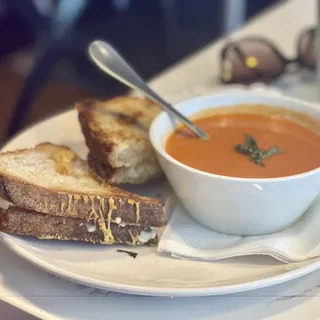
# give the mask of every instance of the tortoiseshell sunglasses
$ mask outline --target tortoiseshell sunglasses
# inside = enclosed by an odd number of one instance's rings
[[[288,65],[294,63],[299,66],[306,68],[314,69],[316,64],[316,35],[314,28],[303,31],[298,38],[297,45],[297,57],[294,59],[288,59],[267,39],[256,37],[247,37],[234,42],[230,42],[221,50],[221,73],[220,78],[223,83],[251,83],[257,81],[270,81],[275,79],[284,73]]]

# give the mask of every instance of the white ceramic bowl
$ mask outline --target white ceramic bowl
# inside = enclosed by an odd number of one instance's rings
[[[197,221],[207,227],[220,232],[236,235],[260,235],[275,232],[285,228],[297,221],[303,214],[320,192],[320,168],[301,174],[280,178],[257,179],[237,178],[206,173],[190,167],[179,162],[166,153],[164,148],[167,137],[174,129],[174,122],[167,113],[163,112],[154,121],[150,129],[150,137],[152,144],[156,151],[161,166],[184,209]],[[245,92],[227,93],[221,95],[200,97],[179,103],[175,106],[184,114],[189,117],[202,110],[210,108],[240,104],[263,104],[271,106],[288,108],[294,111],[302,112],[320,120],[320,110],[311,104],[288,97]]]

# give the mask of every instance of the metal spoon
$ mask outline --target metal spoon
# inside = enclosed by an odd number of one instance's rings
[[[113,47],[104,41],[96,40],[91,43],[88,50],[89,56],[93,62],[105,72],[130,88],[137,89],[149,98],[160,105],[168,112],[182,122],[199,137],[204,140],[208,138],[207,134],[178,111],[169,103],[163,99],[151,89]]]

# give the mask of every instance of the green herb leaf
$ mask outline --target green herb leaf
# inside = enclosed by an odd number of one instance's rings
[[[283,153],[283,150],[277,147],[272,147],[270,148],[266,151],[265,158],[269,158],[274,155]]]
[[[251,135],[245,134],[245,142],[243,145],[241,144],[236,145],[235,148],[237,152],[244,154],[250,155],[255,152],[259,151],[259,149],[258,145],[255,140]]]
[[[239,153],[247,155],[250,155],[250,152],[249,152],[247,147],[244,145],[239,144],[235,146],[235,151],[237,151]]]
[[[254,151],[250,156],[250,160],[254,162],[256,164],[263,167],[265,166],[263,162],[261,161],[264,159],[262,155],[262,153],[264,150],[260,151]]]
[[[256,164],[263,167],[265,166],[262,160],[267,159],[277,154],[283,153],[283,150],[277,147],[272,147],[267,150],[263,149],[259,149],[258,145],[256,141],[251,135],[245,134],[244,140],[245,140],[244,144],[239,144],[235,146],[235,151],[242,154],[249,155],[250,157],[249,159]]]
[[[245,134],[245,145],[250,153],[257,151],[259,151],[259,149],[258,145],[256,141],[251,135]]]

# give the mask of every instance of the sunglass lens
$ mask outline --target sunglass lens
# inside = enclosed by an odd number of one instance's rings
[[[234,82],[241,83],[268,80],[276,78],[284,72],[286,66],[286,62],[271,45],[262,40],[251,39],[247,39],[234,43],[230,43],[223,49],[222,54],[221,78],[223,82],[230,83]]]
[[[316,61],[316,57],[315,36],[315,30],[308,30],[301,35],[298,44],[298,54],[300,62],[305,66],[311,68],[315,67]]]

